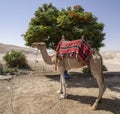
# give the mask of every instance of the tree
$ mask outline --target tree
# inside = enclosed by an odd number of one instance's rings
[[[86,40],[91,43],[92,47],[97,49],[97,50],[101,49],[99,48],[105,45],[101,42],[104,40],[105,33],[103,33],[104,25],[104,24],[97,21],[97,17],[96,17],[90,12],[85,12],[83,8],[79,5],[77,5],[72,8],[73,7],[67,7],[66,9],[58,10],[54,5],[53,7],[52,3],[48,3],[50,4],[44,4],[35,11],[34,16],[31,20],[29,24],[29,26],[26,32],[23,36],[27,46],[31,46],[33,42],[37,42],[42,41],[46,42],[48,48],[50,48],[55,49],[58,43],[61,39],[61,35],[64,34],[67,40],[73,40],[81,38],[82,35],[84,35],[85,39]]]

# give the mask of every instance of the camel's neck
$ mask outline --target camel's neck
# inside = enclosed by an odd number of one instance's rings
[[[41,51],[42,57],[44,61],[46,64],[51,64],[49,65],[55,64],[55,61],[53,61],[53,56],[49,56],[47,50],[46,49],[42,49]]]

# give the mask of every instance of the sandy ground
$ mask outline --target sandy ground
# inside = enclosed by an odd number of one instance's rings
[[[91,76],[87,74],[81,74],[80,69],[74,70],[70,70],[69,72],[71,76],[71,79],[67,79],[66,81],[67,85],[67,89],[68,97],[69,98],[61,100],[59,95],[55,92],[58,90],[59,86],[59,74],[58,72],[54,70],[54,66],[50,66],[45,64],[42,60],[40,55],[37,59],[40,62],[36,63],[35,61],[36,59],[36,55],[27,55],[28,60],[29,58],[29,63],[32,67],[34,71],[27,71],[18,76],[14,76],[10,79],[5,79],[0,80],[0,114],[120,114],[120,60],[120,50],[115,57],[111,57],[111,52],[107,53],[109,52],[102,53],[102,55],[104,59],[104,64],[107,66],[108,70],[107,72],[104,72],[105,81],[107,88],[103,96],[103,100],[102,101],[99,105],[97,110],[96,111],[92,111],[89,107],[94,101],[96,98],[98,94],[98,87],[95,79]],[[0,62],[4,63],[1,58],[2,58],[2,53],[0,56]]]

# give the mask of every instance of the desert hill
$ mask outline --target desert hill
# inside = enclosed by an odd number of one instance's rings
[[[25,53],[34,53],[35,51],[35,49],[28,47],[21,47],[19,46],[6,44],[0,43],[0,53],[6,53],[11,51],[12,50],[16,50],[21,51]]]
[[[41,53],[37,51],[37,50],[30,47],[21,47],[13,45],[6,44],[0,43],[0,62],[1,62],[3,57],[5,54],[6,53],[12,50],[16,50],[21,51],[26,55],[28,60],[30,61],[34,61],[36,58],[37,56],[37,60],[42,61]],[[120,50],[116,50],[114,51],[108,51],[100,52],[103,58],[104,65],[105,64],[108,68],[108,70],[113,71],[120,71]],[[49,52],[50,56],[51,55],[55,53],[56,52],[50,51]]]

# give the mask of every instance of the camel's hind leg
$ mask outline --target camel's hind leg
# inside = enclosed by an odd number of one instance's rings
[[[96,53],[94,54],[96,55],[92,55],[90,59],[90,68],[93,75],[97,81],[99,89],[99,94],[97,98],[92,106],[92,109],[95,110],[96,110],[97,107],[102,98],[104,92],[106,88],[104,81],[104,79],[102,71],[102,58],[100,54]]]

